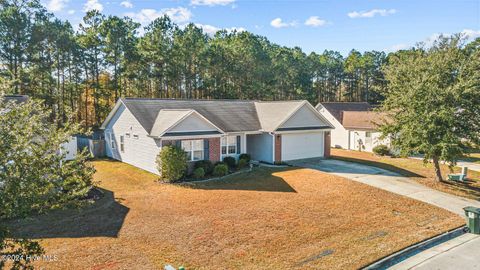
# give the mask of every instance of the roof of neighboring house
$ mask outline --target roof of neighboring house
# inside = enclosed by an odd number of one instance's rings
[[[343,124],[343,114],[344,112],[353,111],[371,111],[375,107],[366,102],[322,102],[317,105],[316,108],[317,110],[321,105],[324,107],[334,116],[336,120]]]
[[[160,110],[169,109],[189,109],[194,110],[210,121],[216,126],[225,132],[248,131],[256,131],[261,129],[261,125],[257,117],[254,101],[226,100],[191,100],[169,99],[155,99],[133,98],[125,98],[121,100],[130,111],[137,119],[146,131],[150,133]]]
[[[13,101],[18,103],[22,103],[27,101],[29,97],[28,95],[6,95],[2,97],[7,101]]]
[[[343,114],[342,125],[347,129],[357,129],[372,130],[376,130],[381,123],[385,120],[386,115],[383,113],[371,111],[344,111]]]

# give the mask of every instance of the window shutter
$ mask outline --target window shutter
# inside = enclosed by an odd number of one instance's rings
[[[209,141],[208,139],[204,139],[204,160],[209,160]]]
[[[181,140],[176,140],[175,142],[175,146],[181,149]]]
[[[238,134],[236,138],[237,142],[237,154],[240,154],[241,152],[241,136],[239,135]]]

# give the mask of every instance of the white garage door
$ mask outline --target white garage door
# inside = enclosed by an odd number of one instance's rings
[[[308,158],[317,157],[323,157],[324,153],[324,132],[310,132],[306,133],[300,133],[282,134],[282,160],[291,160]]]

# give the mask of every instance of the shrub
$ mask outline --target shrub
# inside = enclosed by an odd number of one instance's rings
[[[239,169],[243,168],[247,166],[249,162],[245,159],[240,159],[238,163],[238,167]]]
[[[377,145],[371,150],[376,154],[382,156],[389,155],[390,153],[390,149],[385,145]]]
[[[236,159],[233,157],[228,156],[223,159],[223,162],[228,165],[228,167],[233,168],[235,167],[236,163]]]
[[[218,164],[214,167],[213,174],[214,176],[218,176],[218,177],[227,175],[228,171],[228,168],[226,164]]]
[[[200,168],[202,168],[203,169],[205,174],[211,174],[213,171],[214,166],[210,160],[199,160],[201,161],[197,161],[194,166],[195,169]]]
[[[244,161],[245,159],[247,163],[251,161],[251,156],[249,154],[243,153],[244,154],[240,154],[239,159],[240,160],[244,159]]]
[[[193,177],[196,179],[200,179],[204,177],[205,175],[205,170],[201,167],[197,168],[193,171]]]
[[[161,175],[161,179],[168,182],[172,182],[177,181],[183,177],[186,171],[187,167],[187,162],[185,152],[180,148],[173,146],[164,146],[161,151],[157,157],[157,165]]]

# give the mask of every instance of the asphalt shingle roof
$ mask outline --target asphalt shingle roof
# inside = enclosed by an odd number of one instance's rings
[[[256,110],[254,101],[228,100],[192,100],[170,99],[154,99],[132,98],[125,98],[121,100],[129,110],[137,119],[146,131],[150,133],[160,110],[165,109],[188,109],[195,110],[210,121],[219,128],[226,132],[249,131],[256,131],[261,129]]]
[[[338,121],[343,124],[343,112],[350,111],[370,111],[374,109],[374,106],[373,106],[366,102],[321,102],[323,103],[319,103],[316,107],[318,110],[319,105],[321,105],[327,109],[336,119]]]

